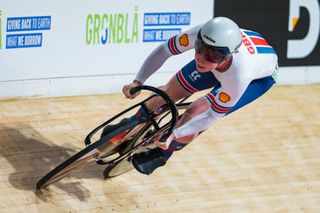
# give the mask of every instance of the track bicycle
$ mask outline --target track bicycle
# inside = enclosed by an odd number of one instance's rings
[[[133,94],[141,90],[153,91],[153,95],[121,112],[92,130],[86,137],[84,142],[86,147],[66,160],[50,171],[37,182],[36,189],[42,189],[70,174],[88,163],[95,162],[99,165],[107,166],[103,172],[104,178],[110,178],[118,176],[127,172],[133,169],[131,162],[132,156],[135,154],[147,151],[156,147],[153,142],[158,139],[163,143],[169,137],[179,117],[179,110],[184,110],[191,104],[184,101],[189,97],[182,100],[178,103],[174,103],[164,91],[154,87],[144,85],[133,88],[130,92]],[[110,131],[103,131],[99,139],[92,143],[92,138],[100,130],[104,129],[114,121],[129,112],[141,106],[147,112],[147,116],[141,117],[143,118],[128,123]],[[146,106],[146,102],[155,97],[161,97],[165,103],[153,110],[149,111]]]

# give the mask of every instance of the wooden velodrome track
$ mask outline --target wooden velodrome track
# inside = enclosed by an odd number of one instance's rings
[[[0,101],[0,212],[172,212],[320,212],[320,85],[309,85],[307,86],[277,86],[260,100],[224,119],[200,136],[195,142],[173,156],[166,166],[158,170],[150,176],[145,176],[133,171],[111,180],[103,180],[102,175],[103,167],[93,164],[42,191],[35,193],[35,182],[51,168],[83,147],[83,139],[90,130],[108,118],[133,103],[119,94],[92,96],[43,99],[13,99]]]

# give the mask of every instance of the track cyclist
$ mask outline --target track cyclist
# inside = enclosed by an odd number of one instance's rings
[[[166,164],[173,152],[181,149],[191,142],[202,132],[222,118],[255,100],[267,92],[275,83],[278,67],[277,62],[278,58],[276,53],[261,34],[250,30],[240,29],[236,23],[227,17],[215,17],[204,24],[196,26],[187,31],[172,37],[152,51],[143,64],[133,82],[123,87],[123,92],[126,97],[132,99],[136,97],[139,93],[131,95],[129,91],[133,88],[142,84],[165,63],[169,57],[194,49],[195,53],[194,59],[187,64],[170,79],[167,84],[161,87],[173,100],[177,101],[201,90],[212,89],[208,94],[195,100],[183,114],[172,133],[165,143],[155,142],[158,147],[149,151],[134,155],[132,161],[133,166],[141,173],[149,175],[157,168]],[[153,109],[162,104],[161,98],[154,98],[147,102],[148,109]],[[118,123],[121,125],[131,119],[138,119],[146,114],[142,108],[135,115]]]

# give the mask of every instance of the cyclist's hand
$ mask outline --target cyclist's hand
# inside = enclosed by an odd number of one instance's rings
[[[143,84],[137,81],[133,81],[135,82],[128,84],[123,87],[122,91],[126,98],[133,99],[139,95],[140,93],[140,91],[139,91],[134,94],[130,94],[130,90],[133,88],[138,87],[136,86],[140,86]]]
[[[156,146],[164,150],[167,150],[169,147],[172,141],[173,140],[175,139],[175,135],[172,133],[167,139],[165,142],[161,142],[159,141],[161,137],[160,135],[159,138],[154,142]]]

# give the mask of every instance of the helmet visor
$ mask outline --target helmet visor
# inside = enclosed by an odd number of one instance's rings
[[[229,49],[226,47],[217,47],[211,46],[205,43],[201,37],[200,32],[200,30],[197,37],[197,38],[195,42],[195,49],[196,53],[198,53],[204,56],[207,61],[213,63],[219,63],[227,57],[230,53]]]

